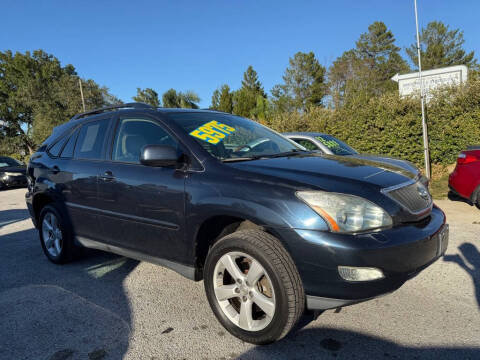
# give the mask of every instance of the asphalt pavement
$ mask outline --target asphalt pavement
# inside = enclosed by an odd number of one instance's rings
[[[353,359],[480,359],[480,210],[460,201],[443,200],[435,202],[446,212],[450,228],[450,244],[445,256],[395,292],[381,298],[341,309],[326,311],[315,320],[308,322],[284,339],[269,346],[256,346],[242,342],[225,331],[211,312],[204,294],[202,282],[195,283],[165,268],[97,251],[90,251],[82,258],[72,263],[58,266],[50,263],[42,253],[37,232],[33,227],[24,202],[25,189],[0,191],[0,359],[45,359],[52,360],[83,359]]]

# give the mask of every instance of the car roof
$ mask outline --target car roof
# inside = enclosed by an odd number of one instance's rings
[[[197,112],[202,113],[225,113],[223,112],[211,109],[198,109],[178,108],[158,108],[156,109],[158,112],[165,113],[179,113],[186,112],[193,113]]]
[[[317,132],[285,132],[287,133],[283,133],[283,135],[294,135],[310,137],[321,136],[326,135],[328,134]]]
[[[213,113],[233,115],[219,111],[207,109],[198,109],[176,108],[142,108],[138,109],[134,108],[121,108],[123,109],[109,110],[102,112],[89,114],[79,118],[73,118],[68,122],[66,124],[70,122],[79,123],[98,117],[115,113],[118,114],[122,114],[134,112],[157,113],[163,114],[182,113]]]
[[[217,110],[207,109],[198,109],[176,108],[172,108],[154,107],[148,104],[136,102],[137,103],[118,104],[96,109],[90,110],[86,112],[77,114],[71,118],[69,122],[77,122],[83,120],[90,119],[100,115],[110,114],[114,112],[118,112],[122,113],[126,112],[139,111],[163,113],[178,113],[189,112],[210,113],[208,112],[217,113],[223,113]]]

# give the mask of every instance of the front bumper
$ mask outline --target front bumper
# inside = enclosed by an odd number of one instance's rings
[[[28,185],[26,176],[24,175],[17,175],[15,176],[5,175],[0,178],[0,180],[4,186],[9,187],[25,187]]]
[[[420,222],[408,224],[381,231],[356,235],[338,234],[322,231],[303,230],[293,229],[283,231],[282,237],[299,271],[307,297],[307,309],[325,309],[348,305],[383,295],[394,291],[431,264],[444,254],[448,243],[448,225],[444,213],[438,208],[434,206],[430,216]],[[338,272],[338,266],[367,267],[374,267],[382,270],[384,278],[371,281],[350,282],[341,278]]]

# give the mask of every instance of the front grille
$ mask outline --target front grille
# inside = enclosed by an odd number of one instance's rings
[[[384,193],[390,197],[405,208],[412,213],[417,214],[422,212],[428,209],[432,206],[432,199],[430,194],[428,190],[422,183],[417,181],[417,182],[409,184],[402,187],[390,189],[385,189]]]

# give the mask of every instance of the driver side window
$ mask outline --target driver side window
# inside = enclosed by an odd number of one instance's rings
[[[144,146],[149,145],[167,145],[179,150],[178,142],[170,135],[158,124],[152,120],[144,118],[126,118],[121,119],[117,129],[112,152],[112,160],[117,161],[131,163],[140,163],[140,156]]]

